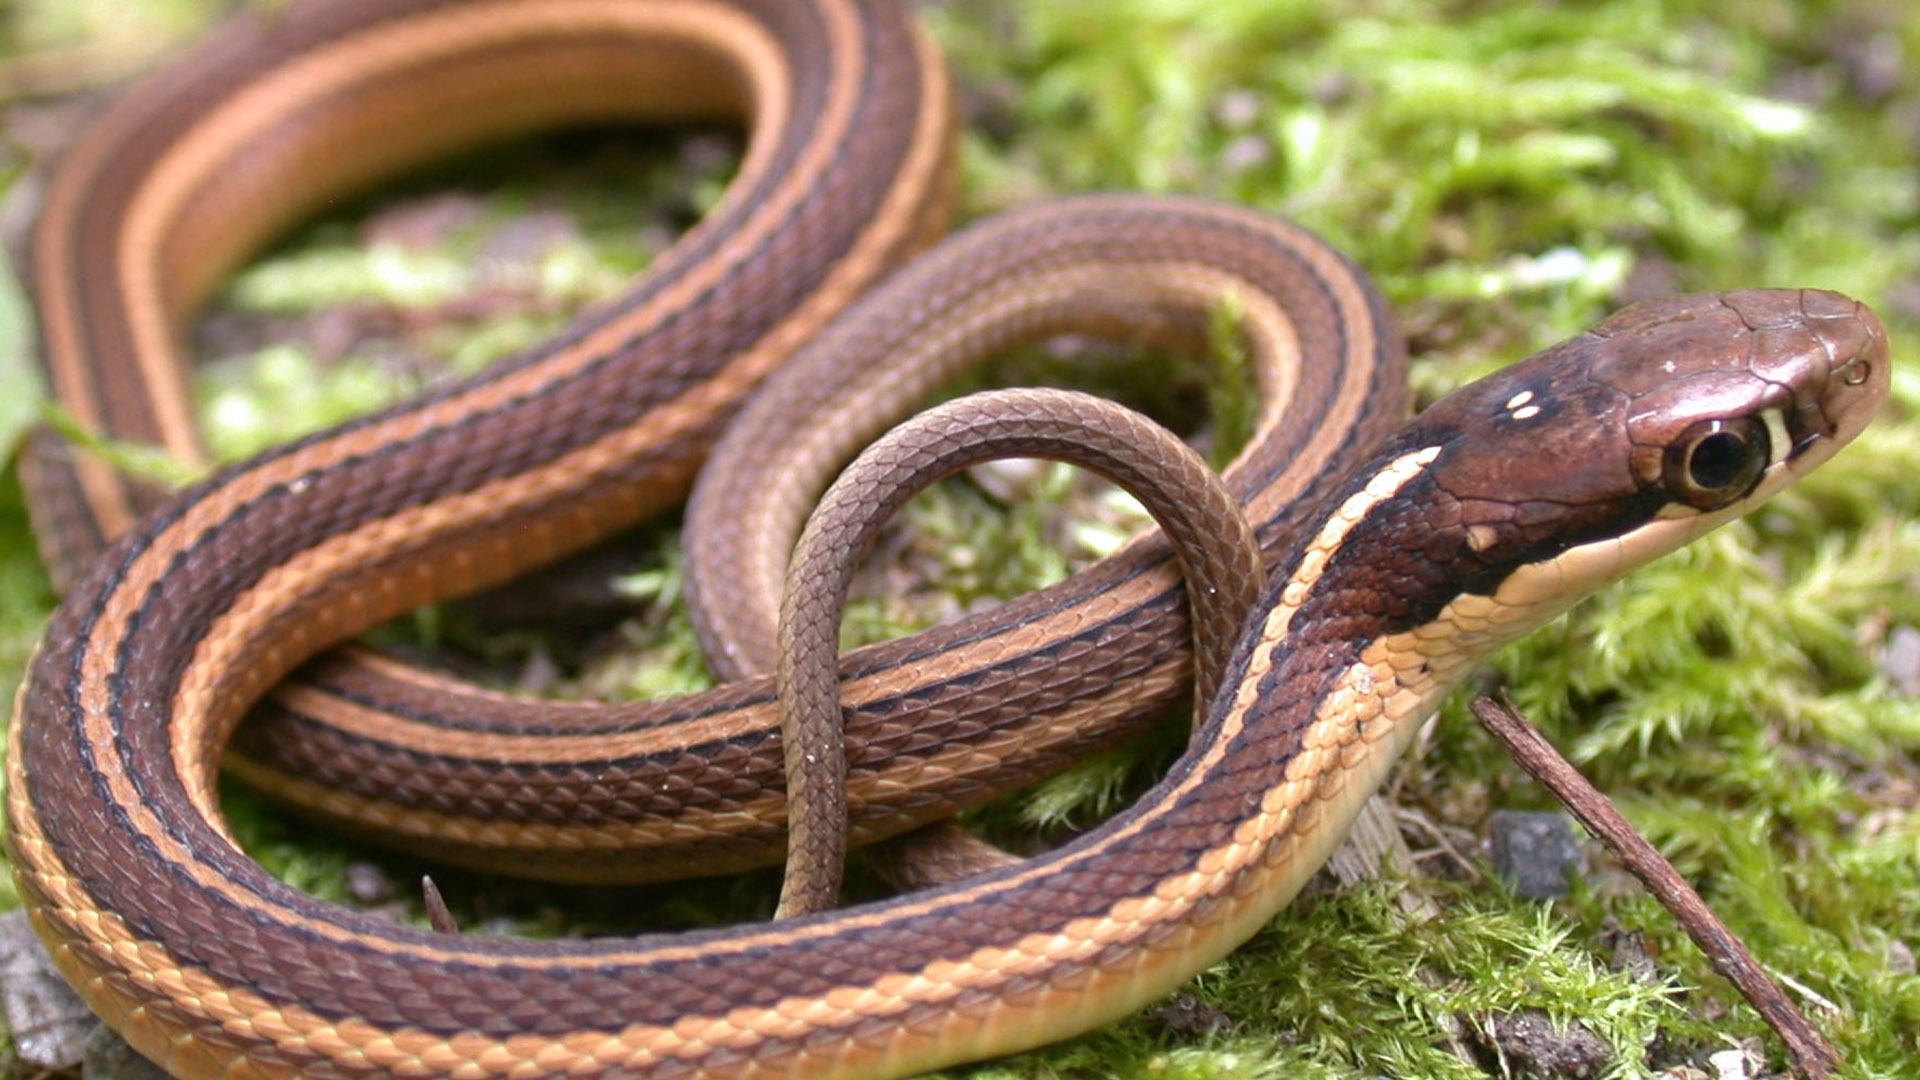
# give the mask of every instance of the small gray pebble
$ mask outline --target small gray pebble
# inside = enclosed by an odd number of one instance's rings
[[[1504,1072],[1520,1080],[1592,1080],[1605,1073],[1614,1060],[1611,1048],[1580,1023],[1558,1023],[1541,1010],[1526,1009],[1510,1014],[1490,1015],[1476,1026],[1475,1037],[1500,1055]]]
[[[1895,939],[1889,943],[1887,950],[1887,969],[1895,975],[1912,976],[1920,966],[1916,964],[1916,958],[1913,950],[1903,940]]]
[[[1920,693],[1920,631],[1911,626],[1901,625],[1893,628],[1888,635],[1880,665],[1883,675],[1903,693],[1910,695]]]
[[[1566,895],[1580,858],[1579,847],[1565,818],[1559,813],[1500,811],[1490,815],[1488,826],[1492,860],[1495,871],[1518,895],[1532,899],[1551,899]]]
[[[96,1029],[105,1029],[63,979],[33,932],[24,909],[0,915],[0,1013],[13,1037],[18,1062],[33,1069],[52,1070],[68,1069],[81,1062],[86,1041]]]

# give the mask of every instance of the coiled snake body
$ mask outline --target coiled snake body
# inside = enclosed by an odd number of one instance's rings
[[[731,195],[649,278],[557,340],[478,379],[269,453],[162,500],[43,437],[31,461],[36,518],[69,587],[22,688],[8,756],[7,848],[37,929],[94,1009],[176,1076],[893,1076],[1033,1045],[1077,1031],[1151,999],[1250,935],[1315,869],[1438,697],[1482,656],[1621,572],[1750,508],[1856,434],[1886,391],[1886,339],[1869,311],[1831,292],[1761,291],[1649,302],[1442,401],[1399,430],[1398,349],[1374,295],[1340,258],[1297,230],[1242,209],[1116,195],[1035,208],[970,230],[864,300],[780,377],[872,417],[898,406],[829,370],[861,356],[948,364],[1018,337],[1073,327],[1191,341],[1212,302],[1231,295],[1264,392],[1260,429],[1229,480],[1276,569],[1184,756],[1132,809],[1062,849],[974,879],[847,910],[683,936],[574,942],[478,939],[411,930],[319,902],[266,876],[225,835],[212,786],[220,748],[246,708],[305,659],[392,613],[502,579],[671,501],[745,389],[936,227],[948,133],[938,66],[891,6],[839,0],[349,0],[241,20],[107,110],[48,179],[28,261],[52,384],[83,423],[197,453],[179,392],[178,323],[224,268],[290,214],[419,157],[556,120],[747,112],[755,134]],[[489,696],[373,661],[347,661],[290,694],[307,761],[398,746],[414,772],[468,786],[439,801],[350,764],[294,794],[324,813],[472,863],[515,862],[564,878],[633,851],[643,875],[710,841],[737,866],[775,857],[782,835],[769,683],[762,677],[643,713],[580,709],[540,722]],[[1145,540],[1061,588],[842,661],[855,836],[868,840],[930,821],[1048,768],[1181,693],[1185,629],[1165,548]],[[814,406],[767,398],[746,430],[839,429]],[[816,490],[846,448],[823,436],[804,469]],[[668,766],[676,761],[727,775],[698,794]],[[301,760],[254,757],[256,775],[288,774]]]

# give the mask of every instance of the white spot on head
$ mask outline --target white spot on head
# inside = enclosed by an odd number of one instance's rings
[[[1513,411],[1511,415],[1512,419],[1517,420],[1526,420],[1531,418],[1540,414],[1541,408],[1536,405],[1527,405]]]
[[[1531,390],[1524,390],[1510,397],[1505,404],[1505,408],[1512,410],[1518,409],[1527,404],[1533,399],[1535,393]]]

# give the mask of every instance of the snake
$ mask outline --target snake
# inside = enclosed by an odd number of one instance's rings
[[[1256,602],[1264,577],[1256,541],[1233,496],[1194,450],[1149,418],[1105,399],[1063,390],[1021,388],[970,395],[922,412],[871,443],[823,494],[794,547],[774,641],[789,837],[776,920],[831,909],[838,901],[848,833],[845,735],[837,667],[838,627],[854,567],[872,548],[887,518],[927,485],[972,465],[1003,458],[1051,458],[1092,470],[1136,496],[1170,540],[1191,600],[1196,714],[1205,715],[1240,629]],[[976,876],[1014,864],[1018,859],[954,825],[918,830],[894,848],[910,865],[902,876],[923,887]]]
[[[1887,392],[1887,338],[1867,307],[1824,290],[1757,290],[1647,301],[1403,419],[1399,348],[1382,303],[1349,262],[1298,228],[1244,208],[1123,194],[1044,204],[978,225],[882,282],[787,363],[801,336],[935,232],[948,139],[941,82],[922,36],[890,6],[839,0],[310,4],[240,20],[106,109],[47,179],[26,259],[52,383],[84,424],[147,426],[181,446],[178,325],[234,259],[304,209],[423,157],[558,120],[660,118],[668,91],[753,125],[746,159],[726,201],[644,280],[549,344],[471,380],[268,452],[170,496],[137,491],[45,436],[29,464],[37,520],[76,545],[65,595],[29,667],[9,733],[6,846],[35,930],[93,1009],[174,1076],[898,1076],[1061,1039],[1149,1001],[1234,947],[1294,896],[1446,691],[1488,654],[1624,572],[1759,504],[1857,435]],[[213,789],[221,748],[251,704],[318,652],[408,607],[497,582],[670,502],[749,385],[820,380],[829,340],[947,353],[1080,327],[1184,342],[1229,298],[1263,391],[1258,431],[1227,480],[1273,570],[1177,763],[1128,810],[1056,850],[984,874],[871,904],[689,934],[539,943],[413,929],[321,902],[272,878],[233,844]],[[849,827],[857,841],[905,831],[1069,752],[1077,726],[1114,730],[1186,691],[1186,622],[1165,543],[1146,538],[1062,588],[836,661],[850,753],[878,732],[878,763],[849,769]],[[606,764],[683,752],[717,771],[769,750],[768,778],[780,776],[776,678],[756,675],[647,715],[559,710],[560,744],[613,743],[585,763],[554,758],[550,733],[484,694],[359,657],[405,698],[355,703],[367,724],[394,721],[417,754],[519,784],[544,770],[590,773],[589,792],[679,791],[659,773],[608,779]],[[540,859],[540,841],[574,841],[546,869],[584,874],[591,841],[532,812],[462,835],[477,805],[438,810],[348,788],[326,813],[459,857]],[[683,843],[718,832],[719,859],[763,860],[784,842],[784,816],[738,810],[779,788],[738,783],[726,811],[671,817]],[[492,763],[460,757],[482,736],[522,755]],[[824,260],[790,281],[773,265],[797,248]],[[494,707],[470,713],[420,703],[462,696]],[[645,66],[614,58],[608,37],[636,44]],[[916,794],[931,773],[962,793]]]
[[[784,853],[782,766],[767,650],[786,551],[832,469],[939,380],[1021,338],[1064,331],[1198,350],[1217,304],[1257,297],[1238,321],[1263,404],[1255,433],[1227,476],[1271,564],[1332,479],[1332,465],[1382,437],[1408,408],[1403,348],[1379,297],[1337,253],[1296,227],[1235,208],[1107,196],[1065,211],[1020,212],[948,243],[944,263],[885,283],[915,304],[880,304],[823,332],[828,317],[941,227],[952,137],[946,80],[923,36],[888,3],[658,4],[628,0],[565,3],[333,3],[249,13],[109,106],[48,173],[21,263],[39,315],[42,360],[53,395],[80,427],[201,463],[178,328],[210,281],[283,224],[372,178],[471,144],[561,122],[732,116],[755,94],[747,156],[723,201],[634,287],[482,392],[443,391],[476,438],[499,401],[541,398],[544,387],[577,370],[632,398],[617,424],[632,433],[617,482],[631,503],[592,505],[594,518],[636,517],[677,504],[723,426],[738,433],[693,508],[690,597],[724,688],[672,702],[612,707],[563,702],[541,709],[355,648],[306,665],[255,709],[227,755],[231,771],[309,815],[435,859],[558,880],[647,880],[768,865]],[[1190,673],[1183,599],[1166,551],[1149,541],[1008,608],[860,654],[849,732],[851,825],[860,844],[934,822],[1145,728],[1182,699]],[[43,431],[29,443],[23,478],[42,551],[63,589],[90,573],[109,543],[166,496]],[[458,570],[480,585],[607,530],[572,520],[563,528],[503,525],[499,552],[473,542]],[[769,371],[800,394],[792,408],[730,414]],[[1006,677],[1048,694],[972,693],[970,683]],[[556,468],[552,491],[580,480]]]

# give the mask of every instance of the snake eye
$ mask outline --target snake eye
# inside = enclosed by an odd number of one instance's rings
[[[1683,502],[1700,510],[1713,510],[1727,505],[1749,493],[1770,461],[1770,440],[1766,426],[1751,417],[1704,421],[1693,424],[1666,450],[1663,479],[1671,492]]]

